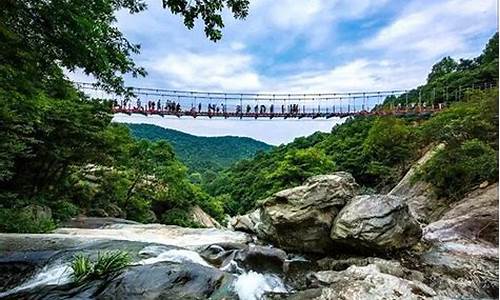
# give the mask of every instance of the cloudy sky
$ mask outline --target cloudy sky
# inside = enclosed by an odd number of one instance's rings
[[[407,89],[423,83],[432,65],[441,58],[448,55],[456,58],[477,56],[497,28],[497,8],[494,0],[252,0],[247,20],[234,20],[226,13],[223,41],[215,43],[207,40],[199,23],[191,32],[184,27],[180,18],[161,8],[161,0],[148,0],[149,10],[136,15],[118,12],[118,26],[130,41],[142,44],[142,52],[135,57],[136,62],[146,68],[149,74],[146,78],[127,79],[127,85],[210,91],[307,92],[329,92]],[[179,129],[200,135],[246,135],[275,144],[290,141],[296,136],[309,134],[317,130],[328,131],[337,120],[300,122],[286,121],[226,121],[182,119],[168,119],[118,116],[117,121],[146,122]]]

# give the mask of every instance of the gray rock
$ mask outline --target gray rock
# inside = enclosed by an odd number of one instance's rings
[[[67,221],[59,227],[80,228],[88,228],[88,229],[105,227],[110,225],[121,224],[141,224],[134,221],[124,219],[108,217],[94,217],[78,216]]]
[[[281,191],[262,202],[260,209],[261,213],[260,218],[261,222],[257,228],[257,233],[260,238],[273,242],[277,246],[286,250],[305,252],[326,253],[332,245],[329,235],[333,221],[339,210],[343,206],[357,193],[358,186],[351,174],[344,172],[338,172],[333,174],[316,176],[309,179],[301,186]]]
[[[231,218],[228,223],[230,228],[237,231],[241,231],[249,233],[256,234],[257,233],[257,229],[256,229],[260,222],[260,209],[257,209],[252,212],[248,214],[237,216]]]
[[[206,228],[222,228],[222,226],[213,218],[204,211],[197,205],[196,205],[191,208],[190,214],[191,220],[201,225]]]
[[[128,269],[122,274],[110,282],[96,297],[98,299],[209,299],[238,299],[231,288],[231,284],[234,279],[232,275],[226,274],[214,268],[205,267],[197,264],[189,263],[178,264],[174,263],[163,262],[151,265],[139,266],[135,266]]]
[[[169,262],[160,262],[149,265],[141,265],[128,267],[122,274],[102,280],[93,281],[79,287],[69,284],[58,286],[49,286],[39,287],[11,295],[6,299],[131,299],[145,300],[154,299],[228,299],[239,299],[232,289],[233,276],[222,272],[217,269],[186,262],[181,264]]]
[[[383,251],[388,250],[395,250],[409,247],[417,243],[421,236],[421,231],[419,225],[410,213],[404,199],[399,197],[387,195],[362,195],[354,198],[342,209],[336,218],[331,231],[331,239],[336,243],[343,244],[353,249],[364,250],[362,249]]]
[[[430,287],[419,281],[413,281],[405,279],[389,274],[383,272],[380,267],[374,264],[370,264],[362,267],[356,266],[352,266],[343,271],[322,271],[311,274],[310,278],[311,284],[311,289],[295,294],[287,299],[308,299],[312,300],[349,299],[371,300],[382,299],[421,299],[437,295]]]
[[[283,272],[285,260],[286,260],[287,256],[286,252],[280,249],[272,247],[254,245],[250,245],[244,249],[237,251],[234,256],[234,260],[241,266],[247,269],[253,270],[261,273],[266,272],[278,273]]]
[[[461,242],[462,244],[479,243],[488,244],[495,247],[498,243],[498,227],[499,223],[498,210],[498,201],[499,197],[498,190],[498,183],[484,189],[480,189],[470,194],[462,200],[455,204],[451,209],[446,212],[440,220],[430,224],[424,228],[424,239],[429,242]]]
[[[415,180],[414,179],[415,174],[419,171],[419,168],[432,158],[437,152],[445,147],[444,143],[430,148],[411,168],[394,188],[389,193],[389,195],[404,197],[410,211],[417,220],[421,223],[427,224],[438,219],[447,208],[446,202],[436,198],[431,184],[423,181]]]
[[[498,250],[498,183],[489,186],[480,188],[466,196],[463,200],[456,203],[437,221],[425,226],[423,239],[431,245],[430,249],[421,256],[421,263],[427,268],[427,272],[433,279],[433,286],[440,295],[453,298],[498,298],[498,267],[499,263]]]
[[[49,207],[35,204],[32,204],[27,206],[22,209],[23,211],[28,213],[33,216],[36,220],[39,220],[52,219],[52,212],[50,208]]]

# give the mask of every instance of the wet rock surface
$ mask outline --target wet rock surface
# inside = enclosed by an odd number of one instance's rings
[[[129,267],[126,271],[119,275],[101,280],[90,282],[82,286],[76,286],[69,284],[58,286],[48,286],[42,289],[33,289],[10,295],[5,299],[134,299],[239,299],[230,287],[235,277],[217,270],[192,263],[159,262],[151,265],[142,265]]]

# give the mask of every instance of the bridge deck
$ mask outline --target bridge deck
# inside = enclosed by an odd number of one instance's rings
[[[281,118],[285,119],[292,118],[300,119],[305,118],[309,118],[313,119],[320,118],[324,118],[328,119],[334,117],[344,118],[345,117],[361,115],[377,115],[381,116],[388,115],[394,115],[398,116],[409,115],[423,115],[430,114],[442,110],[438,108],[426,108],[407,110],[403,109],[395,110],[373,111],[340,112],[327,112],[283,113],[256,113],[252,112],[248,113],[226,112],[201,112],[183,111],[177,112],[173,111],[159,110],[129,109],[114,108],[112,113],[122,113],[130,115],[135,114],[149,115],[170,116],[184,117],[185,116],[196,118],[196,117],[221,118],[252,118],[256,119],[261,118],[267,118],[271,119],[276,118]]]

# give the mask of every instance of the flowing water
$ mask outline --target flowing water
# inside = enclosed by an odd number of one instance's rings
[[[179,263],[189,262],[198,264],[206,267],[215,268],[204,260],[196,251],[192,250],[198,246],[214,243],[229,242],[243,243],[249,240],[247,235],[237,232],[212,229],[187,229],[174,226],[154,225],[120,225],[104,229],[61,229],[57,230],[58,235],[75,235],[79,238],[115,238],[121,240],[126,240],[146,242],[147,240],[170,246],[181,246],[189,249],[175,249],[160,245],[151,245],[145,247],[138,253],[141,258],[133,264],[145,265],[165,261]],[[242,268],[233,260],[220,270],[237,276],[232,286],[241,300],[259,300],[265,292],[286,292],[287,288],[281,278],[274,274],[264,274]],[[4,293],[0,293],[0,297],[6,296],[13,293],[39,286],[50,285],[61,285],[71,281],[71,270],[67,262],[59,261],[44,267],[31,278],[21,285]]]

